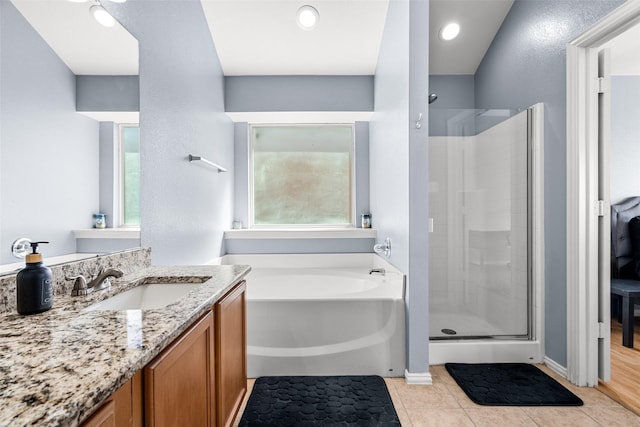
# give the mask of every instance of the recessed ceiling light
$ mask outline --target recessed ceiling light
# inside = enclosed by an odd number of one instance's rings
[[[316,26],[319,19],[319,13],[313,6],[305,5],[298,9],[297,14],[297,20],[298,24],[302,29],[309,30],[313,29]]]
[[[106,27],[113,27],[115,24],[115,19],[101,6],[96,4],[96,5],[91,6],[89,10],[91,14],[97,22]]]
[[[460,31],[460,27],[459,24],[455,23],[449,23],[442,28],[440,32],[440,38],[443,40],[448,41],[452,40],[457,37]]]

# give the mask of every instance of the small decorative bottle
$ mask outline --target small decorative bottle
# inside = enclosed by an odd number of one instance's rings
[[[102,229],[106,228],[106,215],[103,213],[98,213],[94,214],[94,228],[98,229]]]
[[[364,228],[371,228],[371,214],[369,213],[362,213],[361,218],[361,227]]]

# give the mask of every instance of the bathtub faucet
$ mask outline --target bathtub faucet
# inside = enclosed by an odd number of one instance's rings
[[[375,269],[371,269],[369,272],[370,275],[375,273],[380,274],[383,276],[387,275],[386,274],[386,272],[384,268],[373,268]]]
[[[384,254],[384,256],[388,258],[390,257],[391,249],[391,240],[388,236],[383,243],[375,244],[373,250],[374,248],[374,252],[380,254]]]

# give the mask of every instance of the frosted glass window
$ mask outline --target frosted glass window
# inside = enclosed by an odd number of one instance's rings
[[[122,205],[122,225],[132,226],[140,224],[140,151],[139,128],[137,125],[121,125],[121,147],[122,195],[121,201]]]
[[[293,125],[291,126],[252,126],[251,136],[252,140],[253,210],[253,225],[266,225],[352,225],[352,172],[354,137],[353,125]]]

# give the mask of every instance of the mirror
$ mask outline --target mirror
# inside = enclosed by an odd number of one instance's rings
[[[113,123],[138,123],[138,113],[135,108],[100,105],[101,97],[89,98],[81,115],[75,110],[81,94],[76,85],[77,80],[84,79],[85,86],[91,87],[93,78],[104,83],[105,77],[135,79],[135,93],[131,94],[137,101],[138,41],[118,23],[111,27],[103,27],[88,12],[93,3],[62,0],[12,0],[0,2],[0,73],[2,93],[0,100],[0,168],[0,265],[23,262],[13,256],[10,249],[13,240],[24,237],[34,240],[47,240],[51,243],[41,248],[46,263],[58,256],[78,252],[73,231],[93,227],[93,214],[103,208],[103,197],[115,198],[113,178],[110,183],[107,169],[111,168],[111,179],[117,166],[117,131],[111,133],[111,152],[105,156],[105,122],[111,123],[111,130],[118,129]],[[100,244],[87,250],[87,257],[99,252],[112,252],[117,239],[105,239]],[[85,107],[95,102],[96,108]]]

